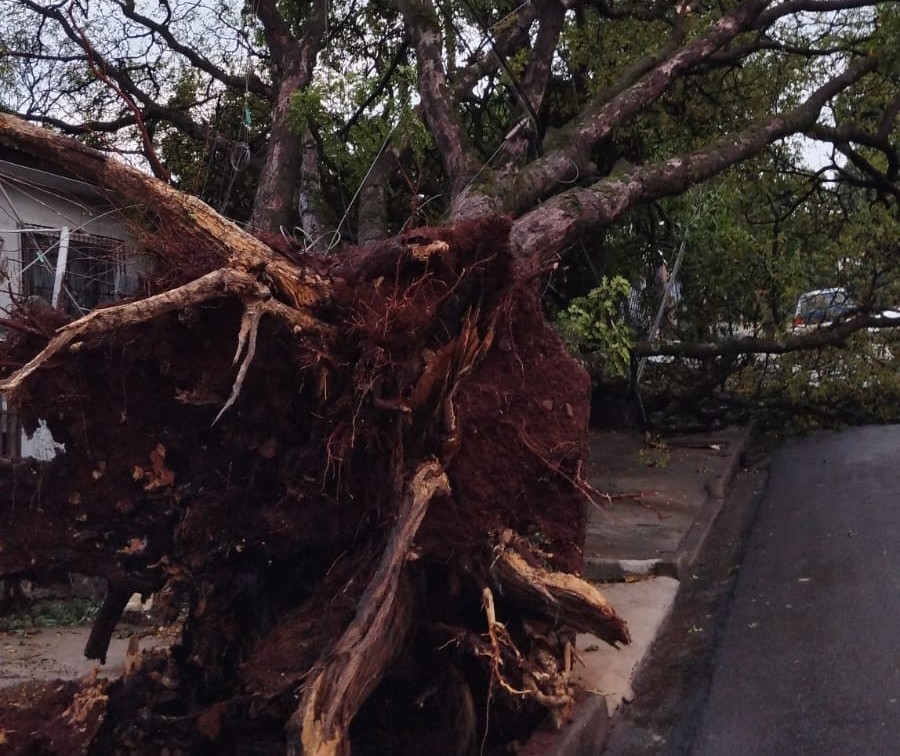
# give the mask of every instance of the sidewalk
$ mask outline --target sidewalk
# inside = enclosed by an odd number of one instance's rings
[[[580,664],[576,665],[575,680],[586,693],[577,708],[574,721],[560,733],[540,733],[522,750],[523,755],[592,756],[602,753],[611,720],[623,700],[631,700],[631,681],[670,611],[680,584],[696,559],[721,508],[752,432],[746,428],[726,428],[721,431],[670,438],[656,445],[646,444],[638,433],[610,432],[592,433],[588,480],[602,495],[603,507],[590,506],[585,546],[584,577],[595,583],[629,625],[632,636],[632,645],[618,650],[585,633],[577,637],[576,651]]]
[[[656,445],[647,445],[637,433],[605,432],[592,434],[587,475],[589,483],[603,495],[604,508],[590,507],[585,546],[584,578],[594,581],[618,581],[634,575],[666,575],[679,579],[695,558],[707,533],[719,511],[727,489],[738,467],[749,433],[745,428],[728,428],[717,432],[670,438]]]

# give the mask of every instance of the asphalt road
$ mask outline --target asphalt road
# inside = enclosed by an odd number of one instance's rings
[[[740,569],[734,598],[716,655],[708,701],[695,728],[690,756],[895,756],[900,753],[900,426],[857,428],[788,441],[773,457],[767,490]]]

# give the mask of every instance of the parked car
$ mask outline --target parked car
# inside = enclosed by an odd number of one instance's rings
[[[799,297],[793,320],[793,328],[795,332],[800,332],[832,323],[836,320],[851,317],[860,310],[845,288],[835,287],[810,291],[803,294]]]
[[[863,312],[844,287],[835,287],[806,292],[799,297],[793,320],[793,332],[803,332],[810,329],[828,325],[839,319],[846,319]],[[900,320],[900,310],[893,308],[878,311],[873,314],[886,320]],[[878,332],[878,328],[871,328],[869,332]]]

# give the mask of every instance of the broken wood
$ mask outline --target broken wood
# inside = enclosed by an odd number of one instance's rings
[[[515,547],[516,536],[508,530],[501,539],[492,567],[491,573],[504,593],[511,593],[522,605],[539,614],[556,619],[561,624],[582,632],[591,633],[613,646],[630,643],[630,635],[627,626],[599,591],[589,583],[572,574],[552,571],[530,564]]]

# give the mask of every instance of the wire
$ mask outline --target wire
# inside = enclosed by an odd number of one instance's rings
[[[331,251],[340,241],[340,230],[346,219],[354,203],[365,185],[377,162],[388,145],[392,136],[398,125],[396,122],[390,129],[385,139],[346,208],[334,232],[331,234],[332,240],[327,249],[326,253]]]
[[[234,171],[239,172],[245,169],[249,163],[251,155],[250,147],[246,142],[242,141],[232,145],[229,155],[230,165]]]
[[[469,180],[463,188],[462,193],[469,189],[486,169],[487,169],[493,160],[504,148],[506,142],[502,142],[487,159],[473,176]]]
[[[207,137],[209,141],[209,153],[206,165],[203,181],[199,197],[205,201],[212,166],[217,148],[216,142],[219,132],[219,127],[221,120],[221,92],[217,98],[215,112],[215,137],[209,140],[209,131],[207,128]]]
[[[539,134],[538,118],[533,106],[524,93],[518,80],[497,48],[491,28],[483,21],[469,0],[463,0],[464,5],[468,8],[475,22],[484,34],[499,65],[510,80],[510,84],[517,99],[531,122],[535,135]]]
[[[24,187],[31,188],[62,200],[79,208],[86,213],[90,211],[88,207],[63,194],[59,194],[40,184],[6,174],[0,173],[0,190],[9,204],[18,222],[23,222],[16,210],[13,202],[3,185],[5,180],[15,185],[16,190],[29,199],[38,204],[51,213],[67,221],[69,227],[80,226],[76,218],[63,212],[58,208],[53,206],[42,200],[32,192],[27,191]]]
[[[249,165],[252,155],[249,143],[251,137],[252,119],[252,113],[249,105],[250,101],[250,78],[252,69],[251,60],[250,45],[248,40],[246,47],[242,47],[242,58],[240,67],[244,69],[244,89],[242,101],[241,124],[239,128],[239,136],[244,136],[243,140],[235,142],[231,147],[228,155],[231,172],[218,209],[222,214],[226,213],[237,174],[242,171]],[[246,6],[241,13],[241,37],[247,40],[247,19],[251,12]],[[252,7],[253,16],[258,16],[259,0],[255,0]]]

